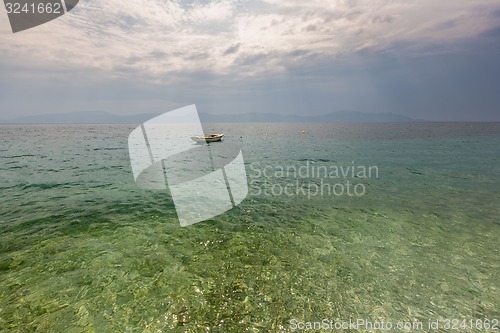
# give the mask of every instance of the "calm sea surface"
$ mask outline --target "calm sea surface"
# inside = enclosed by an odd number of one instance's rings
[[[126,141],[134,126],[114,125],[0,126],[0,332],[287,332],[307,322],[360,320],[391,323],[394,331],[430,331],[428,321],[452,319],[481,320],[500,320],[500,123],[422,123],[411,124],[205,124],[206,132],[223,132],[227,135],[221,145],[232,143],[242,147],[249,184],[249,195],[239,206],[212,219],[184,228],[180,227],[172,200],[167,192],[139,189],[133,181]],[[421,330],[396,329],[397,323],[424,323]],[[473,326],[458,331],[481,331]],[[370,331],[361,325],[357,331]]]

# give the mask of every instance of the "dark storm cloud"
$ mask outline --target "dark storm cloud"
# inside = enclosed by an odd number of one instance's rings
[[[240,47],[240,43],[239,43],[235,45],[230,47],[224,51],[224,56],[232,54],[238,52],[238,51]]]

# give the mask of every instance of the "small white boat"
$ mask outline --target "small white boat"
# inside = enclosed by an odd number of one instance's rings
[[[207,143],[221,141],[221,140],[224,135],[225,134],[209,134],[211,135],[203,136],[195,136],[191,137],[192,140],[198,142],[198,143],[202,143],[207,142]]]

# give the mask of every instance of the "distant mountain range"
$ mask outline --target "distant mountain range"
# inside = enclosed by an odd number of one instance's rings
[[[110,124],[138,124],[158,115],[159,114],[141,114],[125,116],[116,115],[106,112],[91,111],[87,112],[76,112],[68,113],[46,114],[18,117],[10,119],[0,119],[0,123],[10,123],[33,124]]]
[[[310,115],[282,115],[266,113],[248,113],[236,115],[216,115],[204,113],[200,113],[200,119],[205,122],[280,122],[305,123],[309,122],[313,123],[318,122],[414,122],[418,120],[405,116],[388,113],[368,113],[349,111],[341,111],[318,116]]]
[[[341,111],[323,115],[316,116],[300,115],[282,115],[267,113],[252,113],[224,115],[218,115],[199,112],[201,122],[226,123],[267,122],[290,122],[294,123],[337,122],[412,122],[421,121],[406,116],[389,113],[369,113],[349,111]],[[158,115],[159,114],[140,114],[124,116],[103,112],[90,111],[88,112],[79,112],[56,114],[46,114],[30,116],[18,117],[10,119],[0,119],[0,123],[41,124],[140,124]]]

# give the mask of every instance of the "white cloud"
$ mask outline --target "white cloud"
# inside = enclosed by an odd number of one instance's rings
[[[39,67],[93,69],[116,76],[133,74],[160,82],[171,79],[175,73],[202,71],[234,76],[286,71],[287,64],[310,61],[310,56],[331,57],[347,55],[360,50],[377,51],[389,49],[397,42],[414,45],[417,51],[421,45],[450,43],[477,35],[497,24],[490,12],[499,5],[487,0],[466,1],[450,0],[438,2],[427,0],[390,1],[344,0],[327,1],[321,0],[266,0],[250,3],[239,0],[222,0],[185,4],[180,1],[112,0],[103,1],[90,0],[82,2],[69,14],[42,26],[16,34],[9,34],[5,15],[1,15],[0,49],[3,55],[1,63],[28,69]],[[226,50],[238,44],[236,51],[227,54]]]

